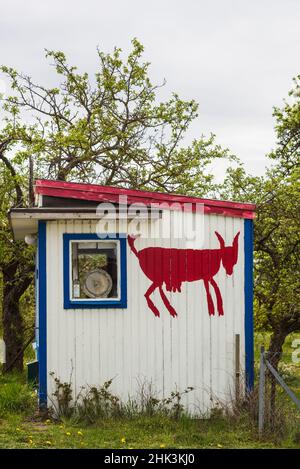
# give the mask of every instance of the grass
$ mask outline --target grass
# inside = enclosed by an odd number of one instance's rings
[[[36,398],[33,389],[27,386],[23,376],[13,375],[4,377],[0,375],[0,448],[108,448],[117,449],[124,448],[128,449],[145,448],[218,448],[300,448],[300,425],[296,431],[289,432],[281,441],[270,436],[263,441],[258,438],[256,426],[251,423],[248,416],[243,412],[236,418],[222,416],[220,412],[214,412],[210,419],[192,419],[183,416],[177,420],[160,415],[155,415],[151,417],[139,416],[132,418],[104,418],[98,423],[93,425],[73,424],[68,420],[58,423],[48,420],[42,420],[36,413],[34,409]],[[292,362],[291,355],[294,350],[292,343],[296,336],[288,339],[284,349],[282,371],[287,382],[299,396],[300,392],[300,365]],[[258,359],[260,346],[263,342],[267,346],[269,335],[257,334],[255,352]],[[293,405],[290,400],[286,399],[284,404],[291,409]],[[298,417],[298,424],[300,424],[300,411]]]
[[[276,443],[269,441],[259,441],[246,421],[235,425],[225,419],[220,417],[209,420],[203,420],[181,419],[177,421],[159,417],[143,417],[130,420],[122,419],[106,419],[96,426],[81,427],[77,425],[59,424],[29,421],[25,419],[19,414],[12,414],[0,422],[0,448],[112,448],[116,449],[125,448],[225,448],[276,448]],[[296,447],[292,440],[282,442],[281,447]]]
[[[36,406],[36,393],[32,387],[28,386],[25,377],[17,374],[12,374],[8,375],[0,375],[0,418],[5,417],[9,414],[18,412],[25,415],[33,413]]]

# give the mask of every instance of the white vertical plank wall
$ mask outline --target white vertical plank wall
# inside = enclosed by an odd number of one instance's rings
[[[203,280],[182,284],[182,292],[165,293],[178,314],[178,318],[172,318],[162,302],[158,290],[151,297],[161,313],[160,318],[155,317],[148,307],[144,295],[151,282],[141,270],[136,257],[127,245],[127,283],[128,305],[127,309],[63,309],[63,233],[96,233],[95,221],[47,221],[47,347],[48,401],[50,405],[54,388],[54,380],[48,373],[53,372],[60,380],[72,383],[74,394],[78,394],[83,386],[94,385],[99,386],[113,377],[112,391],[125,400],[136,395],[142,383],[151,383],[160,397],[168,397],[175,389],[182,391],[191,385],[195,390],[185,395],[183,403],[191,413],[206,413],[213,404],[212,398],[229,402],[234,388],[234,369],[235,334],[240,334],[241,344],[241,363],[243,367],[245,346],[244,329],[244,219],[214,215],[204,215],[204,244],[199,246],[193,241],[183,239],[154,237],[137,239],[135,243],[137,250],[150,246],[203,249],[219,249],[219,242],[214,233],[216,229],[223,237],[226,245],[231,245],[235,234],[240,230],[238,260],[232,276],[227,276],[222,265],[215,278],[221,291],[224,307],[224,316],[209,316]],[[173,223],[177,215],[174,211],[167,214],[163,213],[163,223]],[[119,232],[128,232],[127,222],[119,220]],[[153,233],[159,231],[159,221],[151,221]],[[216,305],[214,292],[211,286],[211,294]]]

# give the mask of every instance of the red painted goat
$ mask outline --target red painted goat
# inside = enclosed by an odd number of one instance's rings
[[[215,311],[214,304],[209,289],[210,283],[213,287],[216,295],[217,303],[217,308],[219,316],[224,315],[222,297],[218,286],[213,277],[217,274],[220,268],[221,262],[227,274],[232,275],[234,266],[237,262],[238,258],[238,239],[240,232],[235,235],[233,242],[231,246],[225,246],[224,238],[217,232],[215,232],[220,244],[220,249],[205,249],[201,250],[154,247],[147,247],[137,252],[134,243],[136,236],[128,236],[128,242],[131,249],[138,259],[141,268],[145,274],[152,282],[145,295],[146,300],[149,307],[155,316],[159,317],[160,313],[149,296],[158,288],[163,302],[172,317],[176,317],[177,313],[170,303],[163,290],[164,283],[167,291],[181,292],[181,284],[184,282],[191,282],[199,280],[203,280],[206,292],[209,315],[214,315]]]

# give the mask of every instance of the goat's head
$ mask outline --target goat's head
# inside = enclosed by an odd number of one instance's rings
[[[220,245],[222,263],[225,270],[228,275],[232,275],[234,266],[237,262],[238,258],[238,240],[240,232],[238,232],[235,236],[233,241],[232,246],[225,246],[225,244],[224,240],[221,235],[217,232],[215,230],[215,233],[219,241]]]

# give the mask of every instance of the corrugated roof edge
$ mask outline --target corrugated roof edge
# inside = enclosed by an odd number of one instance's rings
[[[109,186],[104,186],[93,184],[70,182],[51,180],[39,179],[35,181],[35,193],[52,197],[70,198],[103,202],[118,202],[119,196],[126,196],[129,204],[139,202],[147,205],[160,203],[175,204],[204,204],[204,213],[215,213],[227,216],[232,216],[249,219],[255,218],[255,204],[201,198],[182,195],[122,188]]]

